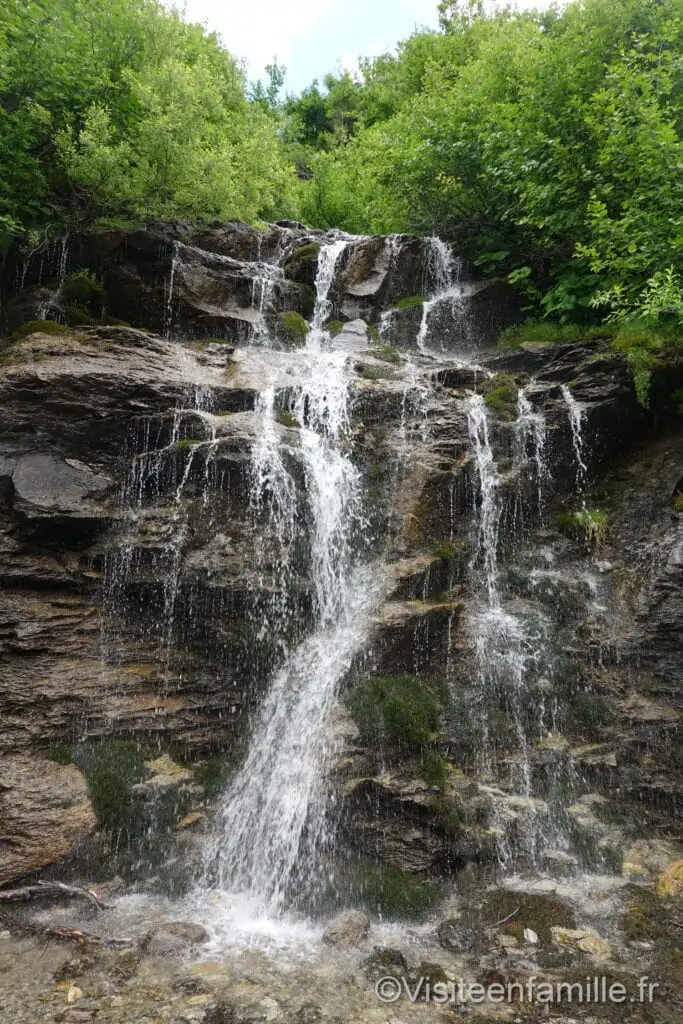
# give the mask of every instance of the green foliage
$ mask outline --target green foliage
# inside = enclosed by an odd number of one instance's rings
[[[214,34],[182,20],[178,13],[153,0],[30,0],[3,5],[0,14],[0,246],[4,248],[14,239],[22,237],[30,249],[47,236],[103,218],[136,222],[158,217],[244,219],[293,213],[295,176],[284,155],[273,115],[259,100],[248,102],[242,69]]]
[[[682,115],[683,22],[679,0],[578,0],[560,8],[520,11],[508,5],[442,4],[441,32],[418,33],[399,47],[398,54],[362,62],[363,83],[348,93],[354,122],[343,138],[321,123],[324,140],[305,162],[311,173],[302,185],[302,213],[316,224],[356,231],[438,233],[489,274],[508,278],[529,310],[559,322],[595,323],[598,295],[610,294],[627,308],[679,310],[680,286],[672,270],[683,263],[683,188],[680,128]],[[325,110],[326,98],[319,92],[315,102]]]
[[[606,328],[590,328],[575,324],[557,324],[550,321],[529,320],[521,324],[513,325],[501,331],[498,340],[498,346],[502,348],[517,348],[526,343],[549,343],[570,342],[599,337],[607,337],[614,333],[614,329]]]
[[[287,410],[279,409],[276,413],[276,420],[283,426],[296,429],[301,428],[301,423],[292,413]]]
[[[400,750],[414,750],[428,743],[439,723],[440,711],[440,701],[430,688],[413,676],[369,678],[355,687],[348,696],[347,703],[364,742],[371,744],[382,743],[385,747]]]
[[[79,306],[70,306],[65,312],[65,318],[69,326],[75,327],[82,326],[93,326],[97,325],[97,321],[83,308]]]
[[[20,326],[12,335],[10,341],[16,342],[35,333],[55,335],[68,333],[68,327],[62,324],[49,320],[37,320],[33,321],[29,321]]]
[[[304,343],[308,334],[310,327],[306,320],[298,313],[291,311],[279,313],[277,320],[277,330],[278,338],[289,347],[297,347]]]
[[[608,516],[604,511],[597,508],[582,508],[572,511],[559,513],[557,517],[558,528],[564,533],[574,539],[584,541],[588,546],[597,548],[603,545],[606,541],[608,529]]]

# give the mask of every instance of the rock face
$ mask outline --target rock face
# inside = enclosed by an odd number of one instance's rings
[[[331,776],[341,809],[339,839],[364,862],[427,881],[501,858],[501,849],[529,858],[530,840],[553,820],[559,797],[574,863],[615,866],[637,838],[632,825],[666,834],[677,814],[681,788],[675,773],[683,588],[682,516],[671,502],[682,489],[683,440],[669,400],[680,383],[662,373],[653,384],[653,413],[638,406],[627,363],[602,342],[503,352],[490,347],[498,330],[518,316],[503,286],[480,287],[463,267],[459,286],[442,295],[427,241],[401,237],[356,240],[347,247],[331,286],[329,318],[351,369],[349,448],[364,482],[368,517],[386,549],[386,598],[371,616],[369,645],[351,665],[338,711],[341,750]],[[102,315],[136,325],[92,323],[58,333],[35,332],[6,344],[0,359],[0,705],[2,884],[61,859],[96,823],[83,775],[75,765],[46,760],[46,754],[81,758],[92,790],[92,752],[106,742],[140,743],[149,762],[167,749],[186,762],[177,770],[128,779],[131,799],[163,801],[166,829],[201,820],[207,808],[162,800],[164,787],[197,796],[193,773],[221,782],[223,766],[240,757],[249,716],[287,649],[306,635],[313,602],[305,459],[293,401],[308,371],[305,350],[284,351],[269,327],[284,311],[311,318],[320,244],[331,239],[301,227],[159,225],[143,232],[106,231],[71,241],[69,266],[89,268],[104,284]],[[481,648],[485,648],[480,519],[481,483],[472,431],[473,395],[485,403],[498,506],[497,585],[505,610],[524,635],[525,701],[501,678],[481,681]],[[263,436],[263,395],[273,402],[272,432],[295,487],[287,579],[281,572],[283,544],[267,502],[254,502],[255,463]],[[68,308],[47,256],[41,282],[37,263],[24,268],[25,289],[5,304],[7,323],[49,293],[56,319]],[[288,631],[259,629],[263,608],[278,609]],[[536,420],[520,416],[520,388]],[[532,431],[543,419],[542,451]],[[581,509],[603,513],[587,523]]]

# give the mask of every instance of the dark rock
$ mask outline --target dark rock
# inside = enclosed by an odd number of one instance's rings
[[[375,947],[373,951],[363,962],[363,970],[369,980],[374,982],[385,976],[390,976],[398,978],[408,977],[408,966],[404,956],[398,949]]]

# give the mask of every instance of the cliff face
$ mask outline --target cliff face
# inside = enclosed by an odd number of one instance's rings
[[[364,558],[382,557],[387,581],[383,601],[373,610],[367,642],[352,658],[334,723],[340,744],[329,776],[341,799],[340,843],[381,864],[428,879],[499,858],[502,847],[527,861],[539,830],[561,831],[571,845],[545,842],[545,867],[560,855],[618,865],[634,839],[669,836],[678,810],[679,641],[683,624],[683,516],[673,506],[682,484],[683,436],[668,397],[679,383],[656,378],[650,412],[637,404],[627,364],[601,342],[502,352],[491,347],[498,330],[515,316],[512,299],[500,286],[481,287],[463,267],[451,294],[425,311],[423,298],[438,296],[440,283],[422,239],[354,239],[333,271],[327,316],[352,369],[347,446],[364,484],[365,515],[376,527]],[[310,370],[302,343],[316,304],[317,263],[324,236],[288,225],[258,232],[234,224],[204,231],[164,225],[147,232],[98,234],[72,241],[70,267],[88,267],[103,286],[83,310],[51,278],[59,269],[34,262],[6,281],[8,331],[38,313],[73,324],[54,334],[37,329],[6,345],[0,358],[0,753],[0,885],[20,878],[87,846],[86,836],[111,832],[114,812],[152,822],[160,839],[209,822],[213,796],[243,752],[249,721],[285,654],[310,631],[314,595],[308,477],[294,401]],[[518,640],[482,632],[486,563],[486,466],[472,400],[483,395],[488,449],[495,461],[495,599],[523,628],[513,689],[509,654]],[[285,574],[281,522],[273,513],[273,486],[256,502],[255,461],[264,430],[264,393],[274,405],[270,428],[294,485]],[[412,678],[411,701],[435,709],[424,738],[374,744],[372,718],[396,678]],[[139,765],[111,804],[100,780],[123,750]],[[487,644],[498,667],[481,668]],[[435,774],[425,770],[426,745]]]

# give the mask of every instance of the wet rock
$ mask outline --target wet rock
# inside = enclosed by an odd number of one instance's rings
[[[622,876],[631,880],[648,879],[665,872],[672,867],[680,860],[680,847],[676,844],[666,840],[646,840],[642,839],[633,843],[624,853],[621,870]]]
[[[373,951],[363,962],[363,969],[365,974],[370,981],[376,981],[385,976],[390,976],[398,978],[408,977],[408,966],[404,956],[398,949],[375,947]]]
[[[595,931],[590,929],[570,929],[558,927],[551,927],[552,941],[554,945],[590,955],[597,961],[603,961],[611,958],[612,952],[610,944]]]
[[[343,949],[350,949],[359,945],[367,938],[370,930],[370,921],[366,914],[356,911],[349,911],[330,923],[323,933],[323,941],[328,944]]]
[[[78,841],[84,839],[95,827],[96,821],[83,774],[74,765],[61,765],[38,757],[24,756],[5,757],[0,768],[0,886],[54,863],[67,856]]]
[[[141,951],[152,956],[179,955],[194,947],[204,944],[209,940],[209,934],[203,927],[191,922],[180,921],[165,923],[147,933],[140,944]]]
[[[484,946],[480,933],[475,929],[468,927],[458,918],[447,918],[437,926],[436,932],[439,944],[450,952],[456,954],[473,953]]]

